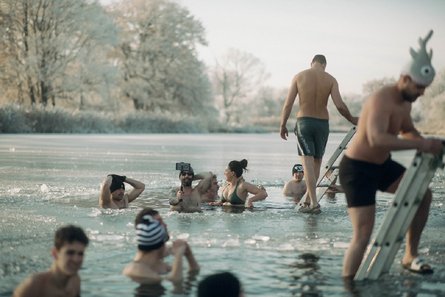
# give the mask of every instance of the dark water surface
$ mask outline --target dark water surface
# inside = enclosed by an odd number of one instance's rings
[[[415,275],[402,270],[399,264],[402,254],[400,250],[389,273],[376,282],[366,282],[351,287],[343,283],[341,276],[342,257],[352,234],[343,194],[339,194],[335,200],[321,200],[322,213],[316,217],[295,212],[293,203],[282,196],[281,191],[284,182],[290,179],[291,166],[298,161],[294,139],[284,142],[276,134],[258,135],[254,134],[162,135],[0,135],[0,296],[10,296],[14,288],[29,274],[47,269],[52,261],[50,254],[55,229],[63,224],[72,223],[83,226],[91,240],[81,272],[83,296],[195,296],[197,282],[207,274],[229,269],[241,278],[247,296],[445,296],[445,215],[444,211],[445,191],[443,171],[437,172],[432,184],[435,193],[429,220],[422,239],[420,253],[435,267],[435,273],[428,276]],[[145,206],[156,207],[168,225],[172,238],[183,238],[188,240],[202,269],[198,275],[189,275],[179,290],[168,283],[156,287],[140,287],[120,274],[123,268],[132,258],[136,250],[133,223],[136,213]],[[168,198],[172,188],[178,185],[178,173],[174,170],[176,161],[191,162],[195,172],[212,170],[222,182],[224,169],[229,161],[243,158],[249,161],[246,180],[265,186],[269,196],[264,202],[257,202],[254,209],[236,213],[219,208],[206,207],[202,214],[181,214],[169,212]],[[146,190],[127,210],[102,210],[97,207],[100,182],[109,173],[123,174],[146,182]],[[378,194],[377,229],[390,202],[391,195]],[[333,134],[330,138],[325,159],[328,159],[345,134]],[[408,166],[414,154],[413,150],[394,154],[396,160]]]

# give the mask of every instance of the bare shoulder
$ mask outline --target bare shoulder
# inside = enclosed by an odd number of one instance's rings
[[[130,262],[124,269],[122,273],[124,275],[128,277],[134,281],[143,284],[155,284],[159,283],[163,280],[162,279],[159,274],[154,271],[147,265],[140,263]]]
[[[46,280],[48,277],[49,272],[41,272],[43,273],[38,273],[30,276],[27,278],[21,283],[19,285],[15,290],[13,296],[14,297],[28,297],[39,296],[42,292],[43,286],[46,282]]]
[[[368,98],[367,103],[371,105],[375,105],[385,107],[389,107],[390,103],[394,103],[395,98],[396,100],[394,89],[393,87],[388,86],[382,88],[375,92]]]

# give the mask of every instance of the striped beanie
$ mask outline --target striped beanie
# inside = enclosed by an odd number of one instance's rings
[[[138,249],[144,251],[149,251],[154,250],[159,248],[168,240],[168,236],[164,226],[163,226],[155,219],[149,215],[144,215],[141,222],[136,225],[136,236],[138,245]]]

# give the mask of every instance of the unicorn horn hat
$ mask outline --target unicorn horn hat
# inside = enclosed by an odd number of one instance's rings
[[[417,52],[411,47],[410,49],[411,61],[405,65],[401,72],[401,75],[406,75],[410,76],[413,81],[418,84],[425,86],[427,86],[431,84],[435,76],[435,71],[431,63],[432,56],[433,52],[431,48],[427,53],[426,44],[434,33],[431,29],[424,39],[419,38],[418,43],[419,41],[420,48]]]

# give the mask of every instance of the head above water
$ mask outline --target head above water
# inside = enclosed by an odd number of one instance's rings
[[[425,87],[431,84],[435,76],[435,70],[432,65],[431,62],[433,52],[431,48],[427,53],[426,44],[432,36],[433,32],[431,29],[424,39],[420,38],[418,40],[420,47],[417,53],[411,46],[410,51],[411,59],[404,67],[401,72],[401,75],[405,75],[410,76],[413,81],[414,82]]]
[[[111,174],[112,180],[110,187],[110,193],[112,193],[117,190],[120,189],[121,189],[125,190],[125,186],[124,182],[126,178],[125,176],[121,176],[113,174]]]
[[[210,275],[204,278],[198,285],[198,297],[237,297],[242,296],[242,290],[241,283],[237,277],[233,274],[229,272],[222,272]]]
[[[295,164],[292,168],[292,175],[294,175],[296,173],[301,173],[299,172],[303,173],[304,171],[304,169],[302,165],[300,164]]]
[[[320,63],[322,65],[327,65],[327,61],[325,56],[321,54],[317,54],[317,56],[316,54],[312,60],[311,65],[316,62]]]
[[[236,176],[236,177],[240,177],[243,173],[244,170],[247,170],[247,166],[248,162],[246,159],[241,159],[243,160],[239,161],[234,160],[228,163],[228,169],[234,172]]]
[[[193,177],[194,175],[194,171],[192,167],[191,166],[186,170],[182,170],[180,171],[179,176],[180,177],[184,175],[188,175]]]
[[[152,216],[148,214],[144,214],[140,220],[140,222],[135,225],[137,242],[138,244],[138,249],[146,252],[158,249],[164,245],[168,240],[168,235],[164,226],[157,220]]]
[[[68,225],[60,228],[55,232],[54,245],[54,247],[58,250],[59,250],[67,243],[79,242],[84,245],[87,246],[89,242],[89,240],[82,228],[72,225]]]

